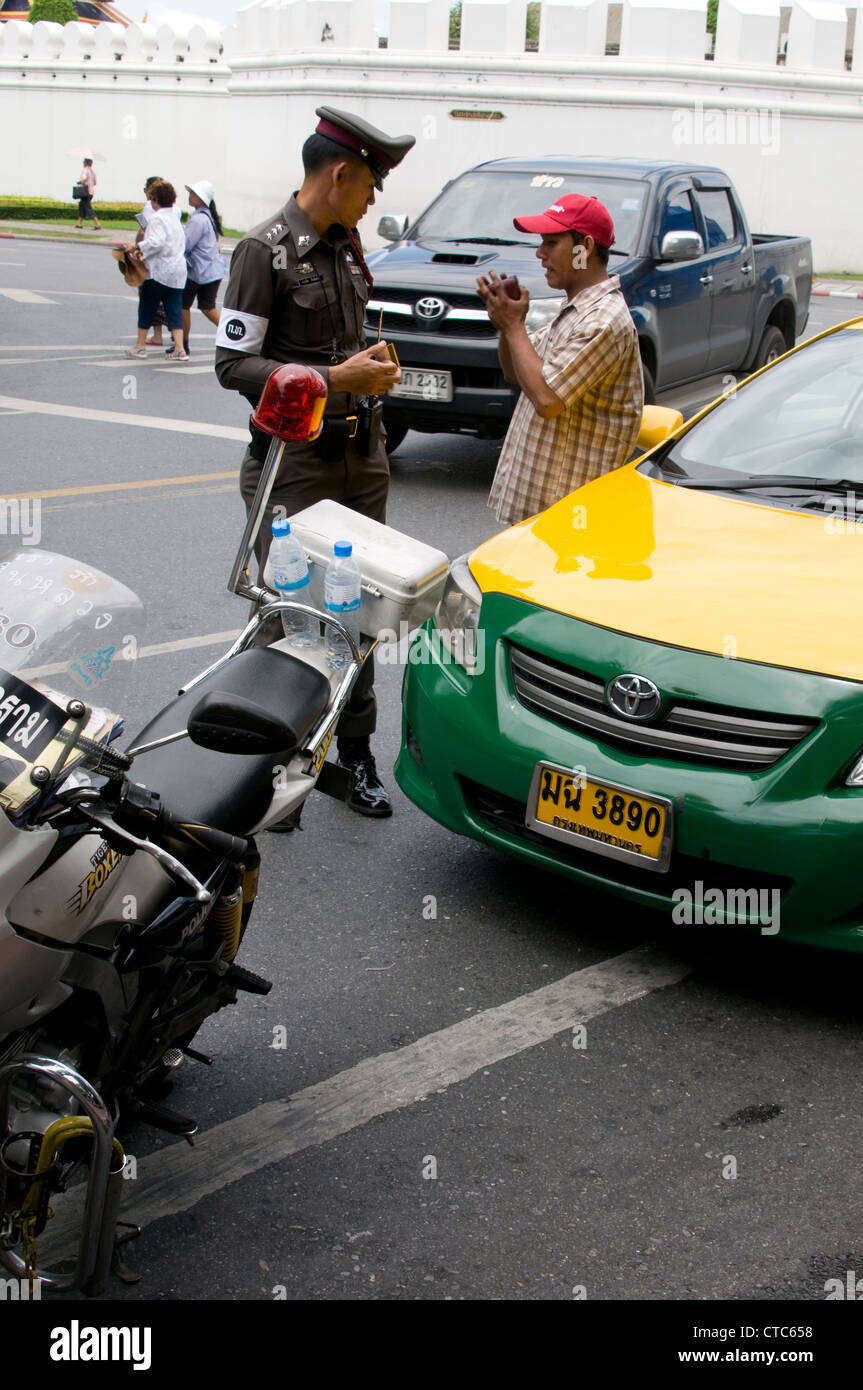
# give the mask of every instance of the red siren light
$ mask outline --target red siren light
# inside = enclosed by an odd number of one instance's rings
[[[325,381],[313,367],[287,362],[274,370],[268,378],[258,404],[251,417],[252,424],[262,432],[288,442],[308,442],[317,438],[321,432],[327,389]]]

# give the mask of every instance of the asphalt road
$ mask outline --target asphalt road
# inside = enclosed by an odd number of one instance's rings
[[[700,927],[672,931],[667,921],[535,871],[437,827],[393,789],[393,820],[368,822],[322,796],[311,797],[300,834],[262,837],[261,892],[240,960],[276,983],[267,999],[247,997],[206,1024],[196,1043],[216,1058],[211,1069],[187,1064],[170,1103],[197,1118],[206,1139],[193,1150],[139,1127],[126,1136],[143,1187],[149,1163],[171,1172],[126,1258],[142,1279],[111,1294],[125,1301],[294,1300],[823,1301],[826,1281],[863,1268],[859,1197],[860,1120],[855,1103],[861,1040],[859,963]],[[226,644],[217,636],[241,627],[245,607],[224,588],[243,520],[235,477],[247,411],[212,376],[212,332],[200,315],[193,324],[191,367],[128,361],[137,305],[103,247],[0,241],[0,400],[4,494],[65,493],[43,497],[42,544],[100,566],[140,594],[150,614],[144,642],[175,649],[140,659],[124,711],[132,732]],[[393,463],[390,523],[457,556],[496,529],[484,502],[499,446],[464,438],[409,435]],[[379,665],[378,762],[389,784],[399,736],[400,666]],[[815,300],[809,332],[850,317],[853,305]],[[688,413],[713,393],[702,387],[678,394]],[[559,981],[564,1005],[547,1003]],[[130,1181],[126,1208],[140,1201]]]

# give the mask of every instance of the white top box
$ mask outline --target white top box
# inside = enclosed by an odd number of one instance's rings
[[[323,500],[289,518],[292,532],[306,551],[310,572],[310,605],[323,609],[324,599],[324,576],[337,540],[350,541],[362,578],[363,591],[359,622],[361,633],[377,637],[381,642],[398,640],[408,631],[419,626],[433,612],[442,593],[449,567],[448,556],[441,551],[334,501]],[[269,560],[265,569],[264,582],[273,589]]]

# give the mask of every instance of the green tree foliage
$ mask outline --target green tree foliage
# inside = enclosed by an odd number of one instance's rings
[[[457,2],[451,6],[449,20],[449,40],[451,45],[458,45],[460,42],[462,7],[461,0],[457,0]]]
[[[32,0],[27,18],[34,24],[39,21],[49,21],[64,25],[69,22],[75,21],[79,18],[73,0]]]
[[[532,46],[538,46],[541,12],[541,5],[540,0],[532,0],[527,6],[526,33],[526,43]]]
[[[707,30],[716,38],[717,26],[718,0],[708,0],[707,13]]]

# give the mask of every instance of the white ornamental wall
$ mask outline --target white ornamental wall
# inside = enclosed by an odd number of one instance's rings
[[[811,235],[819,271],[861,270],[858,229],[863,221],[863,192],[856,174],[863,116],[863,79],[839,61],[836,44],[817,47],[817,70],[808,70],[798,44],[795,69],[750,59],[771,52],[772,24],[779,44],[779,12],[765,0],[720,0],[721,62],[691,61],[693,0],[667,0],[660,6],[663,34],[680,33],[681,52],[658,57],[626,56],[626,35],[637,34],[644,49],[644,0],[639,0],[637,22],[623,18],[620,55],[596,54],[596,36],[608,19],[607,0],[585,0],[568,16],[550,5],[544,34],[561,35],[557,51],[526,54],[500,19],[502,9],[521,0],[467,0],[481,20],[495,19],[495,52],[457,52],[441,47],[443,0],[397,0],[396,48],[375,49],[371,5],[327,7],[324,0],[264,0],[239,12],[236,26],[221,34],[200,24],[187,30],[100,25],[91,57],[83,57],[81,27],[0,24],[0,117],[4,132],[0,169],[2,192],[68,197],[77,168],[65,153],[73,144],[94,144],[110,161],[97,166],[102,198],[135,198],[146,174],[160,172],[180,186],[203,176],[212,180],[227,225],[247,228],[276,210],[301,179],[299,150],[320,103],[345,107],[394,133],[413,132],[418,146],[388,180],[362,230],[371,246],[378,215],[388,212],[418,213],[448,178],[477,162],[505,155],[599,154],[715,164],[731,173],[755,230]],[[799,33],[812,24],[813,0],[801,0]],[[593,49],[592,56],[562,52],[567,43]],[[835,6],[824,17],[835,39]],[[688,24],[672,22],[678,9]]]

